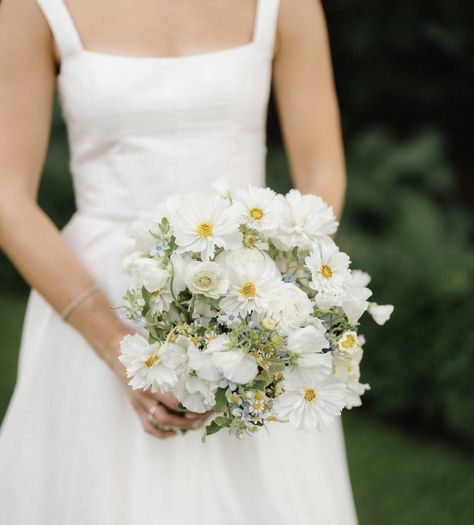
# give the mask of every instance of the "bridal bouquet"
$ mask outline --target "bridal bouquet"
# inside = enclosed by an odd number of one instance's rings
[[[139,326],[144,335],[127,336],[122,340],[120,360],[125,365],[132,388],[172,393],[186,409],[196,412],[213,410],[215,414],[204,432],[208,435],[225,428],[238,437],[255,432],[273,421],[288,422],[305,431],[325,428],[343,409],[361,405],[360,397],[370,386],[360,382],[360,364],[363,353],[364,337],[357,332],[360,317],[367,310],[378,324],[383,324],[390,316],[394,306],[370,302],[369,274],[350,268],[350,256],[340,251],[331,237],[338,225],[332,210],[320,197],[291,190],[285,197],[269,189],[251,186],[232,192],[219,183],[211,191],[174,195],[158,206],[154,212],[131,225],[128,232],[135,240],[135,247],[123,263],[132,283],[125,296],[125,316]]]

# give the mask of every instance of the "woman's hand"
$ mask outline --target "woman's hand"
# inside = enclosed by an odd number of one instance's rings
[[[168,393],[151,393],[150,391],[134,390],[128,384],[129,380],[126,376],[126,369],[118,359],[120,342],[124,334],[113,340],[111,349],[109,355],[115,357],[107,359],[112,369],[117,375],[127,394],[141,422],[144,431],[161,439],[175,436],[179,430],[187,430],[197,428],[203,425],[206,419],[210,416],[211,412],[201,413],[197,413],[179,409],[179,401],[172,395]]]

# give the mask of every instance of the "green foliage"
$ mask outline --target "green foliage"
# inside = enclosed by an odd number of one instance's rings
[[[394,303],[396,312],[384,327],[376,326],[368,316],[362,318],[362,331],[367,337],[362,379],[370,383],[373,389],[363,397],[365,405],[376,414],[429,428],[433,432],[444,432],[468,441],[474,438],[474,399],[471,394],[474,363],[474,310],[472,298],[474,294],[474,254],[471,243],[473,231],[471,215],[455,199],[455,173],[447,159],[444,137],[433,129],[426,129],[401,142],[383,128],[374,128],[361,133],[348,143],[347,152],[349,177],[346,204],[337,239],[342,249],[350,254],[353,268],[363,269],[372,275],[373,299],[380,303]],[[284,151],[275,150],[269,160],[269,184],[280,191],[290,185]]]
[[[447,162],[442,137],[429,129],[400,144],[383,130],[375,129],[359,136],[349,147],[350,170],[347,204],[338,237],[341,247],[351,255],[353,267],[367,270],[373,277],[371,285],[375,301],[394,303],[395,311],[391,320],[382,329],[366,318],[362,330],[368,340],[364,361],[364,378],[372,384],[372,391],[365,398],[375,413],[418,422],[429,427],[469,439],[474,437],[474,400],[470,393],[472,388],[470,371],[474,366],[474,311],[472,299],[474,292],[474,253],[470,244],[472,225],[469,215],[452,197],[454,175]]]

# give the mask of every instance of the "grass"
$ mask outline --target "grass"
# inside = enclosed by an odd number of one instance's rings
[[[369,418],[361,409],[345,414],[344,423],[352,482],[361,525],[444,525],[448,524],[469,525],[474,515],[474,479],[472,475],[474,464],[472,457],[450,445],[425,436],[412,435],[392,425]],[[23,297],[3,294],[0,298],[0,391],[0,418],[4,413],[15,382],[18,352],[25,302]]]

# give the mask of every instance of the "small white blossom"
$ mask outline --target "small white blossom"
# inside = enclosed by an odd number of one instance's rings
[[[389,304],[385,305],[380,305],[374,302],[371,302],[368,309],[369,313],[377,324],[382,325],[389,319],[394,309],[394,306]]]

